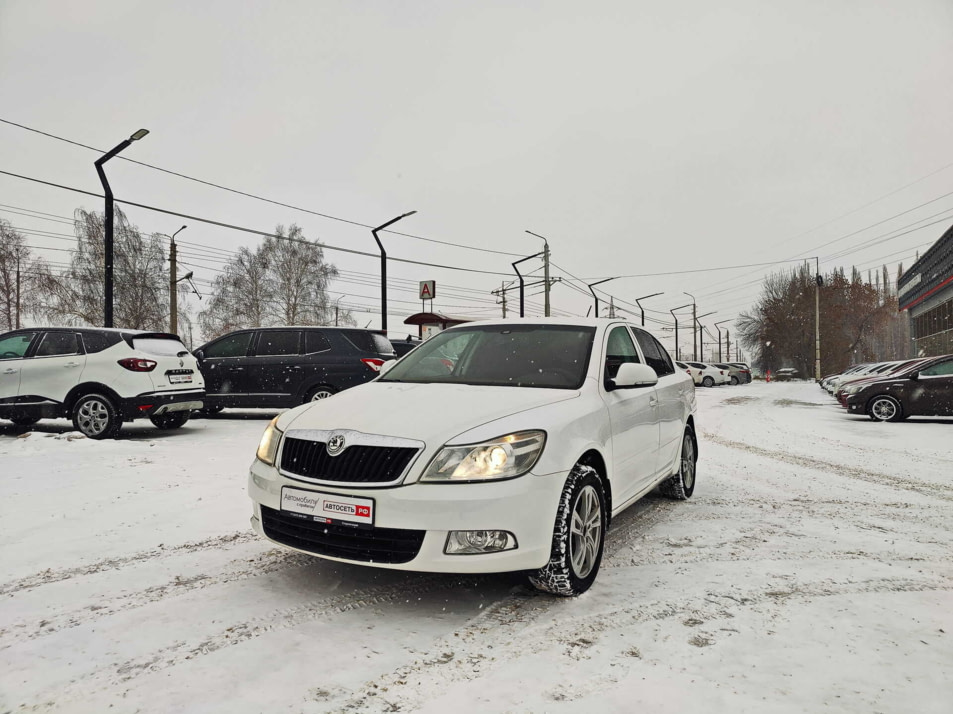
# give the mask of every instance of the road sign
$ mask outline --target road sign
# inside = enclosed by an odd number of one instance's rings
[[[420,287],[420,300],[433,300],[435,297],[435,283],[434,279],[429,281],[420,281],[419,285]]]

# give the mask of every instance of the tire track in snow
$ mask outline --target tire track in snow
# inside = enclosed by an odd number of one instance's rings
[[[218,586],[271,574],[278,571],[299,568],[314,564],[315,557],[278,548],[273,548],[252,559],[233,560],[224,565],[227,569],[213,575],[200,574],[190,577],[176,577],[170,581],[133,591],[123,591],[115,597],[92,606],[86,605],[76,609],[48,615],[38,624],[34,619],[24,622],[20,622],[0,631],[0,651],[20,642],[53,635],[61,630],[88,624],[121,612],[152,605],[171,597],[178,597],[194,590]]]
[[[562,643],[566,658],[585,658],[585,649],[596,644],[601,635],[648,622],[690,617],[701,623],[731,620],[739,610],[763,607],[781,613],[792,601],[807,604],[819,598],[886,592],[953,592],[953,582],[938,578],[918,582],[903,576],[873,578],[859,582],[825,580],[789,585],[782,589],[764,587],[745,590],[737,588],[707,593],[704,601],[641,601],[635,605],[596,613],[568,614],[551,623],[538,624],[539,617],[568,602],[530,592],[515,595],[490,607],[466,626],[436,641],[432,649],[411,663],[367,683],[336,709],[357,714],[377,714],[381,712],[412,712],[421,709],[429,692],[443,692],[452,685],[479,679],[499,668],[517,666],[520,658],[551,647],[553,642]],[[568,699],[577,699],[595,691],[607,682],[624,678],[632,667],[632,655],[621,651],[616,657],[612,674],[570,688]],[[551,697],[561,700],[566,698],[558,684]],[[488,647],[487,635],[492,638],[492,647]]]
[[[247,530],[165,548],[161,546],[125,556],[105,559],[87,565],[55,570],[49,569],[12,581],[0,585],[0,596],[18,592],[77,577],[122,568],[128,565],[159,557],[166,557],[243,543],[259,537],[249,529]]]
[[[836,464],[809,457],[779,452],[731,440],[706,432],[704,438],[719,445],[747,452],[773,460],[856,479],[882,486],[886,486],[902,490],[912,491],[931,498],[938,498],[953,502],[953,487],[944,484],[924,483],[882,473],[866,471],[860,468]]]
[[[452,576],[438,574],[422,577],[409,575],[401,581],[319,598],[287,608],[276,609],[264,615],[249,619],[187,641],[180,640],[168,645],[120,662],[114,662],[84,674],[59,690],[57,707],[69,701],[83,701],[85,692],[104,689],[112,690],[143,675],[161,671],[277,631],[293,628],[310,622],[367,608],[410,599],[436,592],[464,587],[478,587],[485,578],[480,576]]]

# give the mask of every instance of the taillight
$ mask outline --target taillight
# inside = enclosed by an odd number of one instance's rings
[[[126,358],[118,360],[118,364],[128,370],[136,372],[149,372],[155,369],[157,362],[151,360],[140,358]]]
[[[375,372],[379,372],[383,364],[384,364],[384,360],[376,358],[361,358],[361,361],[370,369]]]

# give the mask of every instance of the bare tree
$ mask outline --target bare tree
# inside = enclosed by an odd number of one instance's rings
[[[42,301],[39,278],[47,272],[47,267],[41,259],[34,258],[24,236],[15,230],[8,221],[0,219],[0,330],[10,330],[19,328],[23,324],[24,316],[33,316]]]
[[[276,229],[277,238],[267,237],[255,251],[243,247],[227,264],[223,273],[214,280],[212,297],[207,308],[199,314],[199,324],[206,338],[211,338],[232,330],[247,327],[282,325],[321,325],[330,323],[334,310],[327,296],[327,287],[331,279],[337,275],[337,269],[324,261],[323,250],[319,243],[308,241],[296,224],[287,229],[279,225]],[[340,325],[352,322],[349,314],[345,313],[338,318]]]
[[[167,328],[168,305],[168,284],[163,245],[158,236],[143,236],[137,227],[130,223],[123,212],[117,208],[114,226],[114,313],[116,326],[132,329],[161,330]],[[78,209],[75,213],[74,229],[78,246],[71,256],[70,267],[61,273],[47,272],[42,284],[48,294],[39,312],[53,324],[72,325],[98,325],[102,323],[104,312],[104,219],[102,214]]]

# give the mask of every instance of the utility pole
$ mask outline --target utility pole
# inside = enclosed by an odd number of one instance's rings
[[[719,362],[723,362],[722,351],[722,345],[721,338],[720,329],[719,325],[724,323],[730,321],[730,319],[726,319],[713,324],[718,332],[718,356]],[[727,334],[727,328],[726,331]]]
[[[16,253],[16,293],[15,316],[15,329],[20,329],[21,284],[20,263],[20,250],[18,245]]]
[[[613,318],[613,320],[616,316],[615,314],[614,301],[614,296],[610,295],[610,297],[609,318]]]
[[[505,281],[501,281],[501,289],[491,291],[491,295],[497,295],[501,297],[502,309],[502,317],[506,319],[507,313],[507,301],[506,294],[508,287]]]
[[[726,328],[726,357],[727,361],[730,361],[730,331]]]
[[[550,304],[550,290],[551,286],[550,279],[550,249],[546,238],[527,229],[525,232],[536,237],[541,238],[544,242],[543,258],[544,262],[544,314],[547,318],[551,315]]]
[[[177,284],[179,281],[177,277],[177,247],[175,243],[175,236],[187,227],[184,225],[173,234],[170,239],[170,281],[169,285],[170,295],[170,333],[177,334]]]

